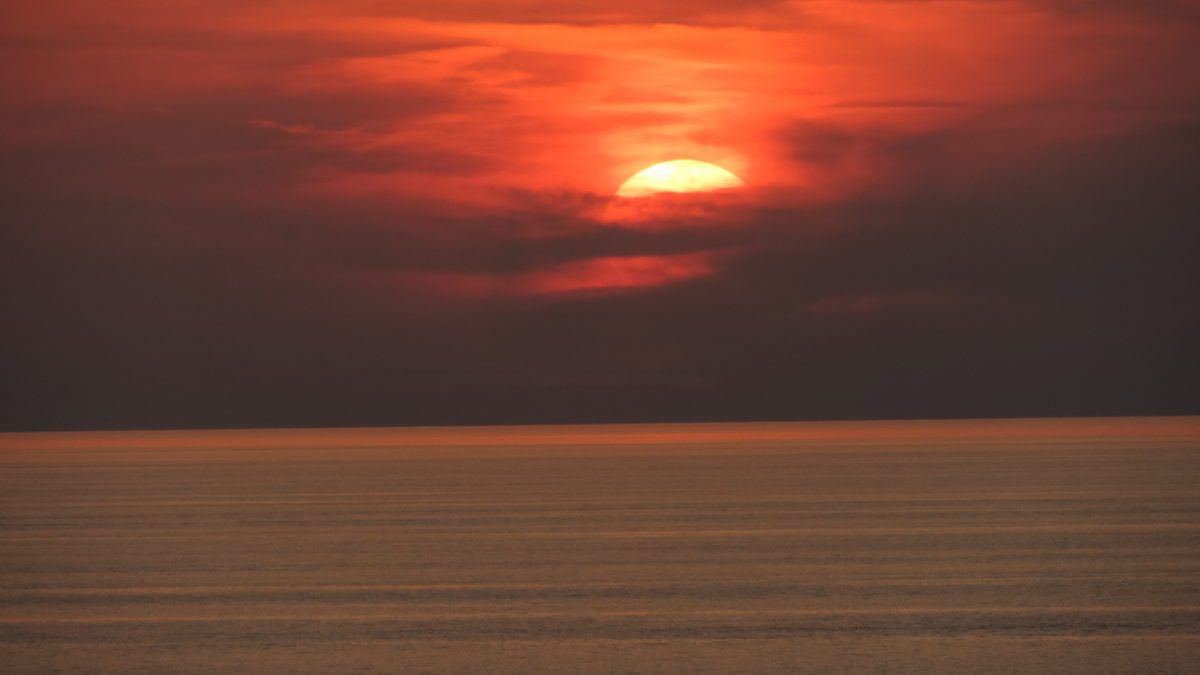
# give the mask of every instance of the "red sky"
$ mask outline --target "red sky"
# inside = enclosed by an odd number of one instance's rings
[[[1047,0],[699,2],[269,1],[56,0],[5,9],[1,145],[6,169],[5,314],[12,320],[2,364],[14,398],[6,429],[916,417],[1195,412],[1196,165],[1200,95],[1194,72],[1200,45],[1200,4],[1184,1]],[[621,181],[650,164],[686,156],[734,170],[749,185],[730,203],[701,198],[668,204],[649,222],[623,228],[605,216]]]

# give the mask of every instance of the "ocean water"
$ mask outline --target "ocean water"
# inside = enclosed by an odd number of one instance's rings
[[[0,673],[931,673],[1200,673],[1200,417],[1095,419],[4,434],[0,435]]]

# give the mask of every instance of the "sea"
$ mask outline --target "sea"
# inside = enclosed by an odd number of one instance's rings
[[[1119,418],[23,433],[0,434],[0,673],[1200,673],[1200,417]]]

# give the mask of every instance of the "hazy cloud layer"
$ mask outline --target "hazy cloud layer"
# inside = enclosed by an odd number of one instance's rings
[[[20,7],[4,34],[2,133],[6,342],[1,368],[15,403],[4,412],[7,428],[390,424],[706,419],[1168,413],[1195,412],[1197,198],[1190,181],[1200,144],[1200,90],[1191,74],[1200,28],[1191,3],[989,2],[544,3],[420,2],[80,3]],[[614,223],[612,192],[633,171],[677,156],[708,160],[738,172],[750,186],[735,201],[686,197],[639,223]]]

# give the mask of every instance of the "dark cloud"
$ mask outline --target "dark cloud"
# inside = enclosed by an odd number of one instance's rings
[[[1117,15],[1125,18],[1140,17],[1151,20],[1200,19],[1200,8],[1194,0],[1147,0],[1140,2],[1127,2],[1123,0],[1022,0],[1022,4],[1036,10],[1074,15]],[[938,2],[943,0],[899,0],[906,3],[919,3]],[[989,0],[974,0],[981,4],[987,4]],[[853,0],[865,2],[869,0]]]
[[[1139,16],[1154,20],[1167,20],[1171,21],[1184,20],[1195,21],[1200,19],[1200,8],[1194,0],[1148,0],[1143,2],[1131,3],[1118,0],[1028,0],[1032,6],[1073,14],[1102,13],[1129,16]]]
[[[594,134],[685,122],[688,97],[673,90],[586,89],[611,77],[602,54],[562,55],[549,48],[479,48],[478,41],[402,33],[392,42],[366,31],[274,31],[252,19],[297,3],[251,3],[236,31],[210,3],[119,3],[138,20],[90,37],[83,24],[99,11],[79,2],[80,22],[14,44],[43,88],[6,93],[0,140],[6,222],[0,247],[5,332],[0,371],[8,396],[0,424],[9,429],[775,419],[1195,413],[1200,330],[1194,309],[1199,201],[1192,184],[1200,143],[1196,90],[1180,66],[1190,49],[1175,37],[1157,44],[1070,38],[1117,64],[1028,95],[836,97],[828,107],[772,112],[771,152],[784,169],[799,165],[834,186],[825,194],[801,183],[753,188],[735,205],[682,200],[655,226],[620,226],[605,217],[611,196],[542,179],[545,173],[578,171],[601,158]],[[361,2],[363,14],[461,22],[497,18],[509,23],[719,22],[744,11],[769,10],[779,3],[583,5]],[[712,265],[623,284],[542,283],[596,272],[608,260],[671,264],[682,259]],[[749,134],[730,124],[720,131],[684,130],[691,142],[718,146]],[[1119,11],[1113,3],[1042,3],[1056,11]],[[576,113],[551,107],[578,87],[588,91]],[[1159,21],[1177,4],[1163,2],[1138,11]],[[89,49],[107,59],[89,72]],[[44,8],[23,10],[51,27]],[[142,59],[158,53],[175,55],[160,65]]]
[[[523,241],[485,223],[442,221],[435,227],[389,232],[364,215],[332,224],[333,214],[253,210],[225,223],[225,241],[183,250],[122,251],[119,238],[55,238],[48,233],[82,221],[111,235],[138,214],[42,212],[43,221],[16,236],[6,315],[15,319],[5,368],[21,397],[10,413],[11,427],[536,422],[632,419],[705,419],[1157,413],[1194,411],[1195,344],[1200,338],[1190,300],[1195,281],[1197,203],[1186,183],[1200,128],[1169,125],[1105,142],[1052,150],[1019,167],[999,167],[968,193],[948,193],[934,185],[893,198],[873,197],[833,206],[763,210],[740,230],[644,232],[585,226],[577,233]],[[419,290],[353,283],[365,269],[387,272],[443,266],[505,274],[590,255],[701,249],[718,243],[741,251],[719,275],[626,294],[474,298],[423,297]],[[951,140],[905,146],[911,166],[935,167]],[[212,227],[222,216],[189,209],[174,216]],[[140,215],[148,227],[173,216],[160,212]],[[475,233],[469,237],[437,237],[439,229]],[[257,245],[243,233],[260,227]]]

